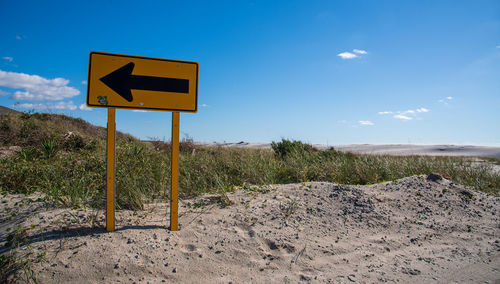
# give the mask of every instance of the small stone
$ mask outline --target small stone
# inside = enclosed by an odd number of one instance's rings
[[[176,273],[177,271],[175,267],[172,271],[172,273]]]
[[[311,281],[311,277],[309,276],[308,276],[301,274],[300,276],[300,280],[303,281]]]
[[[440,175],[436,173],[432,173],[427,176],[427,180],[435,182],[439,182],[439,181],[443,180],[443,177]]]

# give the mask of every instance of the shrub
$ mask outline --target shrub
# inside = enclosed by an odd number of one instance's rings
[[[281,142],[272,142],[271,147],[274,152],[278,157],[283,158],[293,152],[302,154],[305,153],[309,153],[313,151],[314,150],[312,146],[307,144],[305,144],[299,141],[291,141],[283,138]]]
[[[36,149],[30,146],[29,146],[22,149],[18,152],[18,156],[23,160],[26,161],[30,161],[34,159],[34,158],[38,156],[37,153]]]
[[[48,141],[44,141],[41,145],[42,152],[45,157],[48,158],[52,158],[57,152],[58,151],[57,146],[54,140],[46,140]]]
[[[63,147],[67,150],[77,150],[85,148],[87,146],[82,136],[77,133],[71,132],[69,132],[64,136],[63,141]]]

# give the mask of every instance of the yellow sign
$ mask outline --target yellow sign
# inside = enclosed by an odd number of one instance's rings
[[[193,62],[134,56],[95,52],[90,53],[87,94],[87,105],[94,107],[110,107],[136,109],[176,111],[185,112],[196,112],[198,103],[198,62]]]

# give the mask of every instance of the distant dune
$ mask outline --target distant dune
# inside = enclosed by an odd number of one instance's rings
[[[401,156],[402,155],[420,155],[443,156],[466,156],[483,157],[500,158],[500,147],[461,145],[423,145],[401,144],[376,145],[370,144],[333,145],[314,144],[315,148],[323,150],[332,147],[336,150],[348,152],[370,154],[384,154]],[[272,143],[250,143],[242,141],[237,143],[201,143],[202,145],[209,146],[236,147],[261,148],[270,148]]]
[[[21,113],[17,111],[9,108],[8,107],[0,106],[0,116],[1,114],[12,113]]]

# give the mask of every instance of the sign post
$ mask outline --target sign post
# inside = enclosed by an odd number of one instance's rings
[[[179,149],[179,112],[172,112],[172,122],[171,153],[171,206],[170,217],[171,231],[178,231],[178,171]]]
[[[116,129],[115,118],[115,108],[172,111],[172,132],[171,189],[170,228],[173,232],[178,230],[178,174],[179,168],[178,164],[179,156],[179,112],[197,112],[198,100],[198,63],[194,62],[106,53],[99,52],[90,52],[87,92],[87,105],[91,107],[99,107],[108,108],[107,143],[107,158],[106,229],[110,232],[115,230],[115,136]]]
[[[115,116],[115,108],[108,108],[107,138],[107,157],[106,161],[107,169],[107,177],[106,210],[106,228],[109,233],[115,230],[115,135],[116,131]]]

